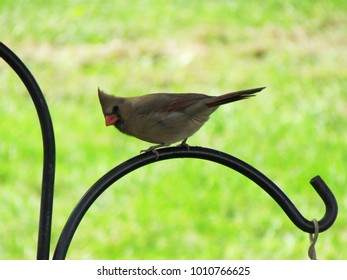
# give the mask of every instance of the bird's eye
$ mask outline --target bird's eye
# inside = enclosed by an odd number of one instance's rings
[[[115,114],[119,113],[119,108],[117,105],[112,108],[112,113]]]

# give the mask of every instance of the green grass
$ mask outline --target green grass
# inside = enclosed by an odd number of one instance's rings
[[[268,86],[255,98],[220,108],[200,131],[188,140],[191,145],[207,146],[232,154],[253,165],[277,183],[306,217],[321,219],[324,214],[324,206],[308,182],[314,175],[321,175],[335,194],[339,205],[339,216],[333,227],[320,235],[316,246],[319,259],[346,259],[347,230],[345,226],[347,219],[346,167],[347,163],[347,38],[347,7],[344,1],[262,1],[94,1],[88,5],[83,1],[5,1],[0,4],[0,39],[24,61],[39,83],[51,111],[56,136],[57,162],[52,235],[52,252],[69,215],[80,198],[94,182],[113,167],[136,155],[150,144],[121,134],[114,129],[105,128],[97,96],[97,86],[116,95],[131,96],[154,92],[202,92],[214,95],[245,88]],[[261,189],[238,174],[218,165],[197,160],[177,159],[147,166],[122,179],[104,193],[90,209],[77,231],[67,255],[67,259],[307,259],[308,235],[295,227],[276,204]],[[42,154],[40,128],[30,99],[24,87],[4,61],[0,66],[0,216],[0,259],[34,259],[36,255],[37,230],[39,209]]]

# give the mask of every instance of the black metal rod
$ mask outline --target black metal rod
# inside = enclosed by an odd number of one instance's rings
[[[72,212],[64,227],[57,244],[53,257],[53,259],[65,259],[69,246],[77,228],[86,212],[98,197],[110,186],[119,179],[136,169],[149,164],[163,160],[178,158],[195,158],[212,161],[221,164],[237,171],[250,179],[258,185],[272,197],[279,205],[295,225],[302,230],[310,233],[314,233],[314,224],[302,216],[301,214],[285,194],[268,178],[253,167],[237,158],[225,153],[211,149],[200,147],[190,147],[189,152],[187,149],[178,147],[159,149],[159,155],[158,160],[155,154],[151,152],[138,155],[115,167],[98,180],[85,194],[78,203]],[[325,216],[319,222],[319,231],[322,232],[329,228],[334,222],[336,218],[338,209],[336,200],[328,187],[321,178],[317,176],[311,180],[311,183],[322,199],[326,208]]]
[[[0,42],[0,55],[17,74],[25,85],[33,101],[39,118],[43,142],[43,164],[42,179],[41,202],[38,235],[37,259],[49,259],[52,217],[55,169],[55,144],[53,127],[48,107],[40,88],[33,76],[24,64],[7,46]]]

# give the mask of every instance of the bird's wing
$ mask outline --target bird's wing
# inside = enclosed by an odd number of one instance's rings
[[[173,112],[183,110],[192,105],[205,99],[209,99],[210,97],[206,95],[197,93],[183,93],[181,94],[176,94],[168,95],[172,98],[170,105],[168,109],[168,111]]]
[[[134,101],[133,106],[138,114],[150,114],[164,112],[168,113],[171,112],[178,112],[184,110],[188,107],[204,99],[209,99],[210,97],[206,95],[197,93],[155,93],[137,97]]]

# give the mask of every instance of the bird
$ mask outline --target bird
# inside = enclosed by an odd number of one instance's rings
[[[99,100],[105,120],[106,126],[115,126],[120,132],[137,138],[150,143],[156,144],[140,152],[146,152],[153,151],[158,156],[157,148],[168,146],[180,142],[179,146],[184,146],[188,148],[187,139],[200,129],[209,118],[211,114],[217,110],[219,106],[225,104],[249,98],[255,95],[255,93],[262,91],[265,87],[254,88],[227,93],[219,96],[211,96],[200,93],[153,93],[139,96],[129,97],[119,97],[111,95],[98,88],[98,94]]]

